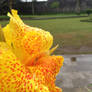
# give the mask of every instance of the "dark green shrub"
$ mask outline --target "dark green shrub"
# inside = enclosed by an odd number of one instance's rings
[[[92,13],[92,9],[87,9],[86,12],[88,15],[88,16]]]

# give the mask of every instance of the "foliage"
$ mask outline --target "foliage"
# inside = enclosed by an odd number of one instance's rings
[[[58,8],[60,4],[58,1],[54,1],[56,2],[52,2],[50,7],[53,8]]]
[[[92,9],[87,9],[86,12],[89,16],[92,12]]]

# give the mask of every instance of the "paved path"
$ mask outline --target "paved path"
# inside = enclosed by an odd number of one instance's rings
[[[56,85],[62,88],[63,88],[63,92],[88,92],[87,89],[87,87],[91,89],[92,87],[89,85],[92,84],[92,55],[64,55],[65,61],[64,59],[64,64],[63,68],[61,68],[59,75],[57,77]],[[74,59],[73,61],[71,60],[73,57]]]

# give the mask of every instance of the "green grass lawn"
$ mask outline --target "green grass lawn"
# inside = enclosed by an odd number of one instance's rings
[[[79,15],[75,13],[71,13],[65,14],[67,13],[64,13],[60,14],[54,14],[42,15],[19,15],[23,18],[33,17],[37,18],[35,17],[40,18],[46,17],[44,18],[49,17],[57,17],[70,16],[87,16],[87,14],[81,14]],[[0,15],[0,18],[4,18],[7,19],[9,17],[5,15]]]
[[[52,35],[53,33],[54,39],[54,47],[57,43],[58,44],[60,45],[60,49],[62,46],[64,49],[67,48],[72,48],[76,49],[75,52],[78,49],[82,48],[81,47],[92,48],[92,22],[82,22],[79,20],[84,20],[89,18],[86,17],[84,18],[74,18],[60,19],[44,20],[24,20],[25,23],[31,26],[38,27],[50,32],[51,32]],[[0,24],[4,25],[3,26],[7,23],[9,22],[6,21],[0,21]],[[64,52],[67,53],[61,49],[62,53]],[[86,53],[85,50],[84,48],[84,52]]]
[[[81,14],[79,15],[75,13],[71,13],[67,14],[64,13],[60,14],[54,14],[42,15],[19,15],[23,18],[28,17],[40,17],[38,18],[47,17],[60,17],[63,16],[61,17],[66,16],[87,16],[87,14]]]

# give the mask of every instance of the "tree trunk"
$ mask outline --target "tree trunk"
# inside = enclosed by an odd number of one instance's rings
[[[80,13],[80,0],[77,0],[76,5],[76,11],[79,15]]]
[[[9,0],[9,5],[11,11],[12,8],[12,2],[13,4],[12,0]]]
[[[32,15],[34,15],[34,1],[32,1]]]

